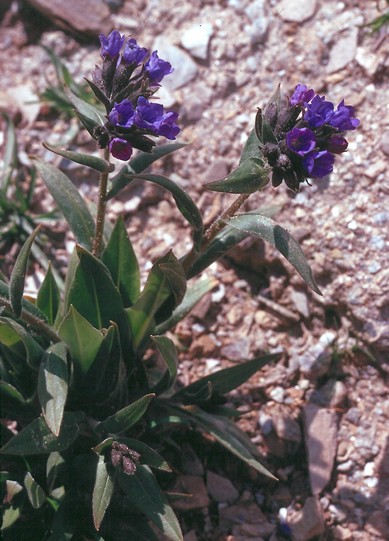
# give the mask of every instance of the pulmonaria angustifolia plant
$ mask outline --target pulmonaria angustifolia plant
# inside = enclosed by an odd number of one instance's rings
[[[100,148],[104,149],[108,146],[111,153],[115,158],[126,161],[131,157],[134,147],[148,153],[156,143],[147,136],[161,136],[174,141],[180,130],[176,123],[178,113],[170,111],[165,112],[163,106],[158,103],[150,102],[149,98],[157,91],[163,78],[174,71],[171,64],[158,57],[157,50],[150,53],[146,48],[140,47],[134,38],[125,39],[118,31],[114,31],[107,37],[100,34],[101,54],[103,61],[102,67],[97,65],[92,75],[94,87],[106,109],[107,121],[104,125],[96,127],[94,134]]]
[[[181,471],[181,450],[183,440],[201,452],[198,434],[208,435],[203,441],[213,441],[218,453],[225,451],[263,475],[273,477],[261,464],[259,449],[232,419],[241,413],[228,405],[228,394],[268,363],[278,361],[280,354],[267,352],[186,384],[178,379],[180,354],[173,336],[175,326],[215,285],[215,278],[199,278],[203,270],[249,236],[262,238],[280,252],[314,291],[321,294],[297,240],[271,218],[269,211],[244,213],[239,210],[248,197],[271,181],[275,187],[283,181],[295,191],[306,178],[321,178],[331,171],[335,155],[347,150],[346,132],[359,126],[352,107],[340,103],[337,107],[303,85],[298,85],[289,100],[283,100],[278,89],[262,113],[259,109],[254,127],[246,142],[238,166],[226,178],[204,184],[207,190],[238,194],[235,200],[210,227],[205,229],[200,211],[189,195],[171,179],[147,170],[157,160],[186,146],[181,143],[156,144],[159,137],[174,140],[179,132],[177,112],[167,111],[152,99],[166,75],[173,73],[172,65],[115,30],[108,36],[100,35],[102,66],[96,67],[89,85],[101,104],[95,107],[68,91],[78,117],[102,151],[102,157],[44,146],[64,157],[99,173],[98,197],[95,215],[67,176],[53,165],[36,158],[35,167],[65,217],[76,241],[63,286],[58,284],[50,265],[35,300],[23,296],[29,257],[35,238],[44,234],[39,227],[31,233],[17,258],[9,282],[0,281],[0,358],[2,417],[9,421],[2,426],[4,467],[1,479],[6,493],[2,531],[4,541],[56,541],[60,539],[100,541],[155,540],[154,527],[162,531],[166,539],[183,541],[181,524],[167,495]],[[106,224],[105,215],[108,202],[133,181],[154,183],[170,193],[191,232],[191,248],[185,253],[162,252],[153,263],[145,284],[141,287],[140,266],[123,218],[119,216],[114,224]],[[116,172],[111,155],[125,162]]]
[[[257,120],[257,135],[263,142],[263,153],[272,170],[272,186],[277,186],[284,180],[288,187],[295,191],[299,189],[300,184],[308,178],[320,179],[332,173],[335,156],[347,151],[348,143],[344,136],[346,131],[355,130],[359,124],[359,120],[353,117],[354,113],[354,107],[346,106],[343,99],[336,108],[333,103],[316,94],[313,89],[308,89],[306,85],[298,84],[289,100],[281,101],[279,94],[275,99],[270,101],[263,114],[259,110]],[[263,122],[268,123],[263,131]]]

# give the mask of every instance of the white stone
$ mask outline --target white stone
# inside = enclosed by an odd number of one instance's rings
[[[165,36],[160,36],[154,41],[153,50],[158,50],[158,56],[164,60],[170,62],[175,70],[172,73],[165,76],[163,80],[163,86],[170,90],[174,90],[184,86],[197,76],[197,67],[195,63],[187,53],[171,43]]]
[[[213,33],[213,28],[211,23],[200,23],[194,25],[184,32],[181,39],[181,45],[193,56],[202,60],[206,60],[208,55],[208,48],[210,39]]]
[[[285,21],[290,22],[296,22],[300,23],[305,21],[312,17],[316,11],[317,5],[316,0],[305,0],[304,2],[300,0],[282,0],[277,3],[276,9],[276,13]]]

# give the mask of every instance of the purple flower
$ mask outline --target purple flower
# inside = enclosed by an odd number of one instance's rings
[[[314,151],[304,156],[302,161],[304,169],[306,170],[308,176],[312,178],[321,178],[327,176],[333,169],[333,165],[335,156],[325,149],[324,151]]]
[[[355,130],[358,126],[360,122],[357,118],[353,118],[352,116],[354,113],[354,108],[351,106],[344,106],[344,99],[339,104],[328,122],[330,125],[339,129],[339,131]]]
[[[145,65],[145,69],[148,73],[148,77],[152,83],[159,83],[164,77],[164,76],[169,74],[173,72],[173,69],[170,63],[159,58],[157,52],[158,51],[153,51]]]
[[[173,112],[164,113],[164,109],[161,104],[151,103],[144,97],[140,96],[138,99],[137,105],[135,113],[134,124],[138,127],[147,130],[156,135],[161,135],[169,139],[175,139],[180,130],[180,128],[175,124],[178,114]]]
[[[128,161],[132,154],[132,148],[131,144],[127,141],[121,138],[115,137],[110,141],[109,146],[109,150],[112,155],[116,158],[123,161]]]
[[[311,151],[315,148],[316,144],[316,138],[314,133],[308,128],[294,128],[286,134],[286,143],[289,149],[293,152],[301,156],[303,156]]]
[[[330,152],[334,154],[339,154],[346,151],[348,146],[348,143],[346,139],[340,135],[334,134],[326,141],[326,145],[325,148]]]
[[[144,60],[148,53],[148,49],[138,46],[136,40],[132,38],[133,39],[128,39],[125,45],[124,50],[122,54],[123,61],[127,64],[134,64],[138,65]]]
[[[313,97],[315,93],[313,89],[308,90],[306,85],[298,84],[295,88],[294,92],[289,101],[291,106],[294,106],[298,104],[300,105],[304,105],[308,103]]]
[[[117,30],[113,30],[107,37],[101,33],[99,37],[101,46],[100,53],[103,58],[107,57],[112,58],[118,56],[123,44],[125,40],[125,36],[121,36]]]
[[[319,127],[328,122],[332,117],[334,113],[334,105],[330,102],[325,100],[324,96],[322,97],[316,95],[311,102],[307,104],[307,108],[305,113],[304,118],[308,123],[311,128],[315,128]]]
[[[113,124],[117,126],[129,127],[133,126],[134,122],[135,112],[132,104],[130,100],[124,99],[122,102],[114,104],[114,107],[111,111],[108,116],[109,121]]]

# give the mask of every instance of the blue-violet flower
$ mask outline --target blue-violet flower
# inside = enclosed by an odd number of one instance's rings
[[[99,36],[101,47],[100,53],[103,58],[107,57],[114,58],[118,56],[123,44],[126,38],[120,34],[117,30],[113,30],[107,37],[103,34]]]
[[[310,152],[315,148],[316,144],[316,138],[314,132],[308,128],[294,128],[286,134],[286,143],[289,149],[299,155],[302,156]]]
[[[145,63],[145,68],[151,83],[157,83],[161,82],[164,77],[174,71],[170,63],[159,58],[157,51],[153,51],[150,56],[149,60]]]
[[[122,56],[123,61],[127,64],[134,64],[139,65],[145,59],[148,54],[148,49],[138,46],[135,39],[132,38],[127,40],[123,51]]]

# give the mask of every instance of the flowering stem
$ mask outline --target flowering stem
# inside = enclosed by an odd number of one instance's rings
[[[215,237],[225,226],[225,221],[235,215],[235,214],[248,198],[252,194],[248,193],[249,194],[240,194],[238,198],[226,209],[218,219],[216,219],[206,231],[203,238],[202,251],[208,246]],[[193,247],[182,263],[185,271],[188,272],[192,264],[196,258],[199,254],[195,252]]]
[[[98,202],[96,221],[95,235],[92,252],[95,257],[99,257],[101,252],[105,218],[106,206],[106,200],[108,177],[108,170],[100,174]],[[104,159],[109,162],[109,150],[107,147],[104,151]]]

